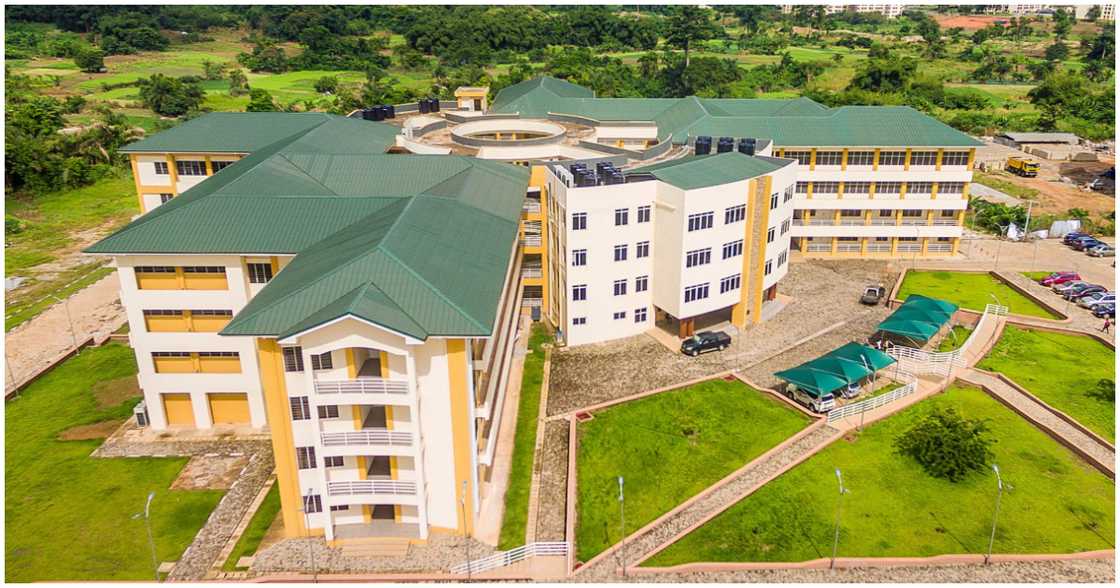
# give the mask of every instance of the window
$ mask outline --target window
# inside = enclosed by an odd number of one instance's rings
[[[698,230],[707,229],[712,227],[714,214],[713,212],[706,212],[688,215],[688,231],[690,232]]]
[[[798,194],[807,194],[809,187],[810,182],[801,181],[797,181],[795,187],[795,192]]]
[[[302,356],[302,348],[297,346],[298,347],[284,347],[282,350],[283,353],[285,372],[300,372],[304,371],[304,368]]]
[[[239,352],[219,351],[205,351],[203,352],[199,352],[196,354],[200,357],[230,357],[239,358]]]
[[[776,209],[779,203],[779,193],[773,193],[770,199],[770,210]]]
[[[644,258],[649,256],[649,248],[650,244],[649,241],[643,241],[636,244],[636,258]]]
[[[641,323],[647,321],[647,308],[645,307],[634,309],[634,323]]]
[[[781,227],[780,234],[785,235],[790,229],[791,221],[788,219],[782,222]]]
[[[708,283],[690,286],[684,289],[684,300],[686,303],[707,298],[709,293],[709,284]]]
[[[908,182],[907,187],[907,192],[914,194],[930,194],[932,191],[932,182]]]
[[[743,241],[742,239],[723,244],[722,255],[722,260],[741,255],[743,250]]]
[[[950,209],[944,209],[946,210],[942,210],[940,216],[943,217],[955,217],[957,212],[957,211]]]
[[[874,155],[874,151],[849,151],[848,155],[847,164],[849,166],[871,166],[873,163]]]
[[[350,507],[349,505],[333,505],[329,507],[331,512],[344,511],[349,511]]]
[[[175,273],[175,267],[171,266],[137,266],[133,269],[136,273]]]
[[[741,274],[734,274],[734,275],[722,278],[720,282],[720,293],[722,294],[739,288],[741,284]]]
[[[640,276],[635,279],[635,292],[645,292],[648,288],[648,276]]]
[[[923,211],[919,209],[902,209],[902,217],[918,217],[923,216]]]
[[[903,166],[905,162],[905,151],[880,151],[879,164],[881,166]]]
[[[940,182],[938,185],[938,194],[962,194],[964,189],[964,182]]]
[[[780,253],[777,259],[778,259],[777,265],[780,267],[785,264],[788,259],[788,249]]]
[[[622,208],[624,209],[617,209],[614,211],[615,219],[615,226],[623,226],[628,224],[628,209]]]
[[[625,295],[627,290],[627,282],[626,278],[621,280],[615,280],[613,283],[613,292],[615,296]]]
[[[585,325],[586,323],[586,317],[576,317],[572,319],[572,324],[575,325]]]
[[[291,417],[293,421],[303,420],[307,420],[311,418],[311,413],[309,407],[308,397],[304,396],[299,397],[291,397],[290,399]]]
[[[833,194],[838,192],[839,182],[831,181],[826,181],[822,182],[814,182],[814,194]]]
[[[637,223],[645,223],[650,222],[651,218],[651,206],[646,205],[644,206],[639,206],[637,210]]]
[[[725,224],[730,224],[743,221],[745,218],[745,205],[737,205],[726,209],[725,210]]]
[[[770,243],[774,241],[776,234],[776,227],[770,227],[767,232],[767,243]]]
[[[711,256],[711,248],[705,248],[688,252],[686,253],[686,268],[702,265],[710,264]]]
[[[586,263],[587,249],[577,249],[572,251],[572,266],[585,266],[587,262]]]
[[[620,311],[618,312],[614,312],[612,317],[616,320],[621,320],[626,318],[626,312],[624,311]]]
[[[844,194],[869,194],[870,190],[870,182],[844,182]]]
[[[797,160],[800,165],[809,165],[810,161],[810,151],[790,151],[786,150],[783,155],[784,158]]]
[[[626,261],[628,254],[628,246],[624,244],[614,246],[614,261]]]
[[[173,199],[174,195],[170,193],[160,193],[159,195],[160,199],[160,203],[163,204],[168,202]]]
[[[158,175],[169,175],[169,170],[167,162],[154,162],[153,165],[154,165],[155,173]]]
[[[845,209],[841,210],[841,217],[861,217],[863,213],[861,210],[855,209]]]
[[[178,310],[156,309],[145,309],[142,311],[144,316],[174,316],[178,317],[182,315],[182,311]]]
[[[236,162],[233,161],[211,161],[211,167],[214,173],[216,173]]]
[[[818,151],[816,154],[816,166],[837,166],[841,165],[842,157],[842,153],[839,151]]]
[[[333,368],[333,362],[331,352],[326,352],[319,355],[311,355],[311,361],[313,370],[324,370]]]
[[[772,260],[766,260],[764,268],[764,275],[770,275],[772,272]]]
[[[795,186],[791,185],[786,187],[784,194],[783,203],[788,202],[793,199],[794,193],[794,187]]]
[[[250,283],[259,284],[264,284],[269,282],[273,276],[271,264],[267,263],[248,263],[247,267],[249,275]]]
[[[879,214],[880,217],[891,217],[895,216],[895,211],[892,209],[880,209]]]
[[[322,503],[320,495],[310,495],[303,497],[304,510],[306,514],[322,513]]]
[[[586,229],[587,225],[587,213],[572,213],[572,230],[582,230]]]
[[[324,468],[338,468],[344,466],[344,458],[341,456],[324,456]],[[332,506],[332,512],[336,508]]]
[[[876,194],[899,194],[901,191],[901,182],[876,182]]]
[[[206,172],[205,161],[189,160],[185,160],[183,161],[176,161],[176,167],[178,175],[183,176],[205,176]]]
[[[314,469],[316,466],[316,460],[315,449],[312,445],[307,447],[296,447],[298,469]]]
[[[582,301],[586,300],[587,294],[587,285],[577,285],[572,287],[572,295],[573,301]]]
[[[335,419],[339,418],[338,405],[322,405],[317,408],[319,419]]]
[[[184,273],[209,273],[216,274],[218,273],[225,274],[225,268],[221,266],[185,266],[183,269]]]
[[[942,160],[942,166],[965,166],[968,164],[969,154],[967,151],[947,151],[943,153]]]
[[[911,166],[932,166],[936,165],[937,151],[912,151],[910,162]]]
[[[152,357],[190,357],[192,353],[188,352],[151,352]]]

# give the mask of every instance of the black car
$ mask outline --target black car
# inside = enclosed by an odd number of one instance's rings
[[[1096,305],[1092,308],[1092,312],[1096,317],[1101,318],[1108,317],[1115,318],[1115,304],[1111,303],[1104,303]]]
[[[1063,236],[1062,240],[1063,244],[1068,245],[1073,241],[1080,238],[1092,236],[1083,232],[1070,232]]]
[[[723,332],[706,331],[698,333],[682,342],[681,347],[681,353],[694,357],[702,353],[709,351],[725,349],[731,342],[731,337]]]
[[[1077,300],[1085,296],[1098,292],[1103,292],[1107,291],[1107,288],[1103,286],[1092,284],[1083,283],[1075,285],[1063,293],[1063,298],[1070,300]]]
[[[1073,241],[1070,245],[1074,250],[1083,251],[1104,243],[1092,237],[1083,237]]]

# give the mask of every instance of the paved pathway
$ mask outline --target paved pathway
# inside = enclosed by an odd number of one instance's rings
[[[963,370],[959,377],[964,381],[987,388],[994,395],[1041,424],[1047,429],[1087,454],[1095,461],[1115,474],[1115,451],[1057,416],[1047,408],[991,374],[975,369]]]
[[[660,523],[646,530],[636,537],[629,537],[623,549],[615,551],[577,570],[577,575],[582,579],[613,579],[620,570],[620,552],[625,554],[625,559],[629,566],[641,560],[661,546],[676,539],[679,535],[695,525],[728,508],[759,487],[772,476],[788,466],[814,453],[829,443],[838,434],[837,430],[827,426],[821,426],[790,445],[762,459],[740,473],[725,484],[694,502],[676,511]]]

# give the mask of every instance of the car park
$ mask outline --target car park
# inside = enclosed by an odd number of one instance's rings
[[[680,350],[684,354],[695,357],[702,353],[710,351],[721,351],[731,344],[731,337],[725,333],[716,331],[706,331],[698,333],[682,342]]]
[[[1073,281],[1069,282],[1066,282],[1052,286],[1052,290],[1060,295],[1064,295],[1067,291],[1076,286],[1080,284],[1086,284],[1086,282],[1080,281]]]
[[[1071,245],[1072,248],[1077,251],[1083,251],[1099,245],[1103,245],[1104,243],[1092,237],[1086,237],[1074,241]]]
[[[1115,303],[1115,296],[1113,292],[1101,291],[1094,292],[1079,298],[1077,304],[1082,307],[1091,309],[1098,305],[1102,304]]]
[[[1115,249],[1112,245],[1102,244],[1087,250],[1087,255],[1094,257],[1115,257]]]
[[[1068,300],[1077,300],[1084,296],[1094,293],[1107,291],[1107,287],[1083,282],[1075,285],[1062,293],[1063,297]]]
[[[1080,275],[1075,272],[1055,272],[1040,280],[1039,283],[1044,286],[1053,286],[1074,281],[1080,281],[1081,279]]]
[[[1074,240],[1079,238],[1086,237],[1090,237],[1089,233],[1079,232],[1070,232],[1063,236],[1062,241],[1063,244],[1068,245]]]
[[[1099,318],[1109,317],[1110,318],[1115,318],[1115,303],[1107,303],[1094,306],[1092,310],[1093,315]]]
[[[787,397],[817,413],[824,413],[832,410],[835,406],[835,396],[831,393],[826,393],[818,397],[804,390],[793,384],[788,384],[785,391]]]

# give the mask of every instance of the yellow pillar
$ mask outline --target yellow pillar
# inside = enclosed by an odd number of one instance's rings
[[[899,199],[901,200],[905,199],[906,194],[908,186],[908,182],[900,182],[900,186]]]
[[[901,226],[902,224],[902,209],[896,209],[895,213],[896,217],[896,226]]]
[[[750,272],[750,261],[753,249],[754,241],[751,234],[752,222],[746,222],[744,228],[744,248],[741,272],[740,301],[732,307],[732,322],[736,327],[745,328],[747,323],[751,273]],[[754,219],[754,209],[756,205],[761,205],[760,198],[756,193],[757,189],[757,179],[748,180],[746,199],[746,219]],[[768,202],[764,205],[768,209]]]
[[[838,238],[834,237],[832,237],[831,248],[831,253],[832,255],[836,255],[838,250],[838,242],[839,244]]]
[[[837,193],[837,199],[842,199],[844,195],[844,192],[845,182],[838,182]]]
[[[931,199],[936,201],[939,186],[940,182],[936,182],[931,184]]]
[[[171,154],[167,154],[166,157],[169,175],[171,180],[171,187],[173,195],[178,195],[178,176],[175,157]]]
[[[952,255],[956,255],[959,250],[959,246],[960,238],[955,238],[952,240],[951,253]]]
[[[860,255],[862,256],[867,254],[868,238],[865,237],[860,239]]]
[[[764,235],[768,226],[769,204],[769,197],[772,187],[772,177],[768,175],[762,179],[762,188],[761,193],[757,198],[762,211],[759,229],[761,233],[759,240],[757,268],[754,273],[755,279],[751,289],[756,293],[753,308],[753,317],[752,322],[758,324],[761,320],[762,299],[763,290],[762,285],[764,277],[765,255],[765,249]],[[812,155],[815,159],[815,148]]]
[[[807,182],[807,188],[806,199],[812,199],[814,183],[810,181],[811,182]]]
[[[944,149],[940,148],[937,151],[936,158],[935,169],[939,171],[941,170],[944,151]]]
[[[473,516],[474,476],[472,470],[470,423],[470,404],[473,400],[468,389],[468,357],[466,339],[450,339],[446,341],[447,351],[449,394],[449,403],[451,415],[451,432],[454,451],[454,488],[456,505],[465,504],[465,506],[456,509],[458,524],[457,530],[469,535],[473,533]]]
[[[213,175],[213,170],[211,158],[209,155],[204,156],[205,170],[207,176]]]
[[[905,153],[904,170],[909,170],[910,166],[912,152],[911,148],[906,148]]]
[[[841,166],[841,170],[846,170],[848,158],[848,149],[844,148],[842,151]]]
[[[976,152],[975,148],[971,148],[969,152],[967,163],[967,169],[972,170],[974,166],[975,158],[975,152]]]
[[[875,147],[873,158],[873,164],[872,166],[873,170],[877,170],[878,168],[880,157],[880,149]]]
[[[892,255],[893,255],[897,254],[898,242],[898,238],[896,237],[892,237],[891,240],[891,249],[890,251]]]
[[[146,212],[144,205],[139,172],[137,154],[130,154],[130,163],[132,174],[134,178],[134,184],[137,194],[139,210],[142,214]]]
[[[870,182],[869,185],[868,199],[874,199],[877,182]]]
[[[810,165],[809,169],[814,171],[816,162],[816,148],[812,148],[810,151]]]
[[[303,536],[307,534],[302,509],[302,492],[299,486],[294,440],[292,433],[288,398],[286,391],[282,353],[275,339],[257,339],[259,366],[267,418],[274,454],[276,476],[281,499],[281,513],[286,537]]]
[[[924,256],[925,255],[927,254],[928,240],[930,239],[926,238],[921,238],[921,245],[920,254]]]

